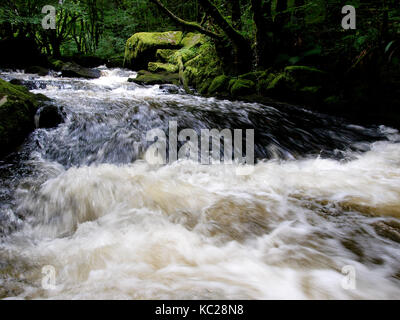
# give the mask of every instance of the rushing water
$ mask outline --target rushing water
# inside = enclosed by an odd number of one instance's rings
[[[255,104],[225,101],[177,93],[171,94],[157,86],[145,87],[126,82],[134,73],[121,69],[110,70],[103,68],[103,76],[96,80],[62,79],[54,76],[40,77],[18,73],[1,73],[3,79],[18,78],[29,82],[35,93],[44,93],[63,109],[66,121],[55,129],[37,129],[19,151],[0,162],[0,298],[43,298],[78,299],[82,298],[133,299],[341,299],[364,298],[383,299],[400,297],[400,146],[400,136],[396,130],[382,126],[366,128],[349,124],[342,120],[287,106],[276,108]],[[160,128],[167,132],[168,122],[177,121],[180,129],[255,129],[255,152],[258,162],[250,175],[236,175],[236,165],[202,165],[187,160],[163,166],[149,165],[141,152],[149,146],[144,137],[149,129]],[[42,268],[48,265],[56,269],[56,287],[51,290],[42,288]],[[347,288],[342,283],[347,279],[341,270],[346,266],[354,267],[356,288]]]

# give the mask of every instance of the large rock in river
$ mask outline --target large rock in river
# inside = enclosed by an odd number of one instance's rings
[[[35,129],[34,118],[41,100],[45,99],[45,97],[32,94],[25,87],[11,84],[5,81],[0,79],[0,156],[3,156],[13,150],[21,144],[27,136],[31,132]]]
[[[86,68],[79,65],[75,63],[69,62],[64,64],[63,65],[61,70],[63,78],[64,77],[75,77],[80,78],[95,79],[100,78],[101,74],[100,70],[94,69]]]

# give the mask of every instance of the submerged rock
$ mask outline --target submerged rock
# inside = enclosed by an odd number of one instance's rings
[[[24,140],[35,128],[34,121],[34,117],[39,106],[41,100],[43,100],[43,96],[34,95],[28,91],[25,87],[12,84],[0,79],[0,157],[11,151],[21,144]]]
[[[180,87],[176,85],[166,84],[162,84],[164,85],[160,85],[160,90],[163,90],[165,93],[172,94],[184,93],[184,90]]]
[[[75,77],[80,78],[95,79],[100,78],[101,74],[100,70],[94,69],[86,68],[79,65],[75,63],[69,62],[64,64],[63,65],[61,70],[63,78],[64,77]]]

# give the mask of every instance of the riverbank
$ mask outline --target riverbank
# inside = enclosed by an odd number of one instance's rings
[[[194,33],[183,33],[178,30],[164,33],[139,33],[132,36],[127,42],[125,53],[125,60],[126,66],[138,71],[138,77],[130,80],[137,83],[150,85],[171,83],[182,85],[189,94],[194,90],[207,97],[213,96],[224,99],[250,101],[277,105],[284,103],[300,106],[316,111],[346,118],[356,123],[369,125],[374,124],[384,124],[400,128],[400,113],[398,109],[400,102],[400,80],[398,74],[388,71],[371,80],[369,75],[363,74],[364,70],[355,69],[343,76],[343,81],[329,71],[325,71],[311,65],[291,65],[278,68],[271,68],[238,75],[232,74],[232,70],[224,60],[224,53],[214,45],[212,41],[203,35]]]

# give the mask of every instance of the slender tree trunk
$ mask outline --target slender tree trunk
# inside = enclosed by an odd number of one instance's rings
[[[233,27],[238,30],[241,30],[242,28],[242,22],[241,18],[242,14],[241,9],[241,5],[240,0],[230,0],[229,3],[231,7],[232,23]]]
[[[267,32],[272,30],[271,2],[272,1],[253,0],[251,1],[252,7],[253,17],[256,27],[255,59],[256,65],[257,68],[261,68],[266,66],[269,62],[271,46],[270,40],[268,37]]]
[[[276,5],[276,16],[274,20],[274,26],[273,30],[274,36],[274,47],[280,50],[286,50],[288,38],[288,36],[285,31],[285,27],[288,23],[290,19],[290,16],[287,11],[288,9],[288,0],[277,0]]]

